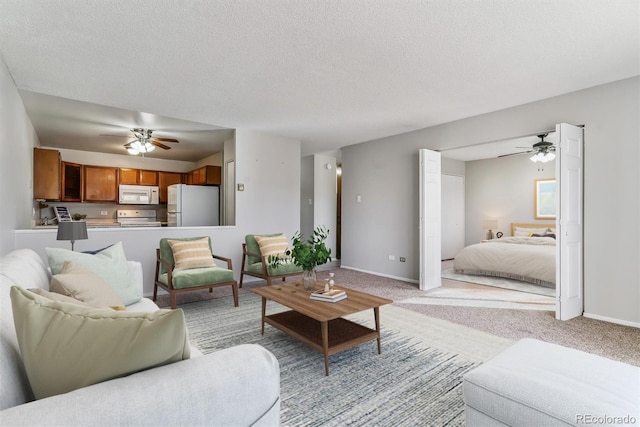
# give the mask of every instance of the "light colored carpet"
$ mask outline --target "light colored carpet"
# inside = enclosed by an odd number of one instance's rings
[[[251,293],[241,293],[239,307],[234,307],[230,297],[215,298],[179,305],[185,312],[191,341],[205,353],[244,343],[258,343],[274,353],[280,363],[281,373],[281,423],[285,426],[365,426],[464,425],[464,414],[461,387],[462,375],[510,345],[513,341],[443,320],[429,317],[393,305],[381,306],[382,354],[378,355],[376,342],[372,341],[330,356],[330,375],[325,378],[323,355],[269,325],[265,325],[265,336],[260,335],[260,297]],[[348,317],[369,326],[373,326],[373,309]],[[267,306],[268,314],[286,309],[270,301]]]

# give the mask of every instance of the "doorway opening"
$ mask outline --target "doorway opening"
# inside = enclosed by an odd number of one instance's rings
[[[556,125],[558,159],[555,164],[555,177],[557,181],[554,200],[557,218],[554,215],[556,244],[551,256],[552,262],[555,261],[555,279],[556,317],[565,320],[582,314],[583,305],[582,282],[582,172],[583,128],[563,123]],[[425,290],[440,287],[442,278],[439,274],[436,278],[435,272],[442,257],[442,226],[444,222],[440,212],[443,196],[439,193],[444,187],[440,181],[441,153],[423,149],[420,153],[420,288]],[[472,204],[468,204],[465,210],[467,214],[465,227],[466,233],[466,245],[478,244],[472,231],[487,219],[475,212]],[[470,147],[487,151],[483,144],[476,144]],[[510,222],[523,222],[523,219],[515,219]],[[532,211],[531,217],[538,219]]]

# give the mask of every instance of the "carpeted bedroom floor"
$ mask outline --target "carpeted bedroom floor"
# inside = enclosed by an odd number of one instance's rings
[[[342,268],[337,268],[318,272],[318,281],[327,278],[329,272],[334,272],[336,284],[392,299],[395,305],[418,313],[480,330],[500,337],[516,340],[527,337],[534,338],[574,348],[634,365],[640,366],[640,329],[582,317],[564,321],[557,321],[550,305],[549,310],[531,309],[496,308],[469,306],[416,303],[427,296],[430,291],[421,291],[416,284]],[[178,304],[229,295],[231,290],[217,288],[212,294],[206,291],[181,294],[178,298]],[[462,282],[443,279],[443,288],[483,288],[479,285],[467,285]],[[252,287],[264,286],[265,281],[252,281],[244,284],[241,293],[249,292]],[[168,296],[160,295],[157,303],[162,307],[168,306]]]

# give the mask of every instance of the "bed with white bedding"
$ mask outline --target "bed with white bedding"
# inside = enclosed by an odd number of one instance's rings
[[[556,255],[555,224],[518,224],[514,223],[511,228],[513,236],[495,239],[468,246],[458,253],[454,260],[454,270],[459,274],[491,276],[514,279],[550,288],[555,288],[556,276]]]

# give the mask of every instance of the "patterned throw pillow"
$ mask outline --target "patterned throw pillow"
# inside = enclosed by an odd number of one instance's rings
[[[190,269],[197,268],[216,267],[209,245],[208,237],[202,237],[204,238],[193,240],[169,240],[167,241],[172,250],[175,263],[174,269]]]
[[[262,255],[268,258],[270,256],[278,256],[281,258],[289,258],[286,253],[289,248],[288,242],[287,238],[285,234],[281,234],[274,236],[262,236],[256,235],[255,238],[260,248],[261,255]]]

